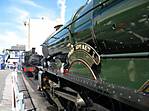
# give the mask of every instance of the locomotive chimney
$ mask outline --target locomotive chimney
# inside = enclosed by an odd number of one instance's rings
[[[32,54],[35,54],[35,48],[32,48]]]
[[[59,25],[57,25],[54,27],[56,31],[61,27],[64,25],[61,24]]]

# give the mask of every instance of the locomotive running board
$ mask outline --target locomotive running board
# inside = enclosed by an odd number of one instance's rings
[[[98,93],[99,95],[103,95],[107,97],[113,98],[113,99],[128,105],[135,108],[136,109],[145,110],[143,111],[148,111],[149,107],[148,105],[149,101],[149,96],[141,92],[139,92],[136,90],[129,89],[124,87],[116,86],[113,84],[109,84],[103,81],[93,80],[77,76],[73,75],[74,74],[69,75],[57,74],[49,71],[47,72],[51,75],[48,77],[54,78],[52,77],[56,78],[62,82],[68,81],[67,82],[73,83],[86,88],[91,91]],[[69,85],[71,88],[71,85],[70,84],[66,84]]]

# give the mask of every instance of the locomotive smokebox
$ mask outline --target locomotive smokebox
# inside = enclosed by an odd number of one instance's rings
[[[42,46],[42,52],[45,57],[48,57],[49,53],[49,51],[47,47],[43,45]]]

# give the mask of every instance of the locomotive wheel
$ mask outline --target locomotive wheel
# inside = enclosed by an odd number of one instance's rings
[[[68,100],[66,107],[66,109],[64,110],[69,111],[79,111],[79,110],[75,104],[73,102],[69,101]]]

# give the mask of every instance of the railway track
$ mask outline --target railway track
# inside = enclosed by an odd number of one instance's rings
[[[16,73],[17,81],[15,85],[16,85],[14,89],[14,108],[16,109],[20,109],[20,111],[56,111],[53,109],[55,109],[49,102],[49,98],[48,100],[46,93],[44,93],[40,91],[37,90],[38,82],[39,81],[32,79],[34,78],[28,77],[21,72],[20,73]],[[20,100],[20,95],[23,95],[23,98],[21,99]]]

